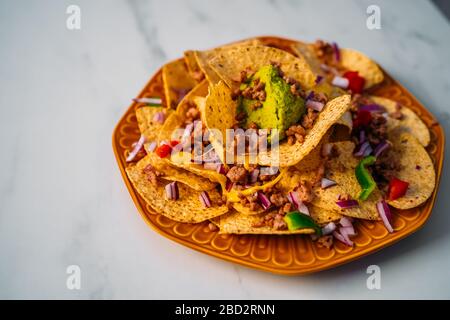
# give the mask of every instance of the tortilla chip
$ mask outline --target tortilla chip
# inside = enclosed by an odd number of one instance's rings
[[[322,75],[323,71],[321,67],[321,63],[315,53],[315,51],[312,44],[310,44],[302,42],[297,42],[290,47],[297,56],[302,56],[306,61],[312,70],[316,75]]]
[[[336,203],[341,195],[341,197],[349,196],[353,199],[358,199],[361,189],[355,174],[355,168],[360,161],[353,156],[354,143],[349,141],[332,143],[337,150],[339,155],[329,161],[330,168],[327,177],[338,184],[324,189],[319,186],[314,189],[315,196],[312,202],[313,206],[335,212],[343,215],[362,219],[375,220],[380,220],[379,215],[375,204],[382,198],[381,192],[377,189],[373,191],[367,200],[363,201],[359,201],[359,207],[344,209],[340,208]]]
[[[186,112],[190,108],[192,103],[199,102],[199,97],[205,97],[208,91],[208,84],[206,80],[203,80],[186,95],[180,103],[177,108],[166,120],[159,134],[159,141],[167,140],[167,141],[180,139],[174,134],[177,129],[185,127]],[[213,182],[220,183],[223,189],[225,188],[226,178],[224,175],[220,174],[214,170],[205,169],[202,165],[190,162],[191,156],[185,157],[182,151],[173,155],[169,158],[164,159],[167,163],[178,168],[184,169],[209,180]],[[200,111],[205,107],[199,106]],[[179,161],[186,159],[190,161]]]
[[[245,206],[239,202],[235,202],[237,203],[233,203],[233,208],[238,212],[242,214],[249,215],[261,214],[262,213],[265,211],[262,207],[260,207],[256,210],[251,210],[250,207]]]
[[[322,225],[326,224],[330,222],[339,220],[341,219],[343,215],[334,211],[329,210],[313,206],[308,207],[310,215],[317,224]]]
[[[396,119],[390,116],[389,115],[387,125],[388,133],[393,131],[394,129],[398,132],[407,132],[409,133],[419,140],[419,141],[423,146],[427,146],[430,141],[430,134],[428,128],[415,112],[408,108],[400,105],[401,108],[400,111],[404,117],[401,119]],[[390,115],[398,110],[397,109],[398,103],[392,100],[382,97],[370,96],[370,99],[376,104],[383,106]]]
[[[192,163],[178,162],[170,161],[169,159],[165,159],[165,161],[176,167],[184,169],[195,174],[199,176],[201,176],[213,182],[221,184],[222,190],[226,190],[226,176],[223,175],[219,173],[215,170],[209,170],[204,168],[203,165],[199,164]]]
[[[142,170],[149,164],[149,158],[145,157],[134,166],[129,167],[125,170],[131,182],[144,200],[157,212],[173,220],[188,223],[198,223],[221,215],[227,212],[229,208],[225,205],[219,206],[215,205],[221,198],[220,193],[214,189],[209,191],[208,193],[212,203],[212,207],[208,208],[204,207],[199,197],[201,192],[194,190],[183,184],[178,184],[180,198],[177,200],[167,200],[165,194],[165,185],[161,180],[156,187],[148,180],[146,175]]]
[[[242,46],[221,52],[214,58],[210,61],[210,65],[224,82],[231,88],[237,86],[241,71],[250,68],[255,72],[262,67],[270,64],[276,62],[281,64],[281,69],[285,75],[290,77],[298,81],[303,89],[307,90],[314,87],[316,77],[303,57],[297,57],[285,51],[271,47],[261,46]]]
[[[306,135],[303,143],[296,142],[295,144],[290,145],[285,141],[281,142],[279,146],[279,166],[282,167],[294,165],[298,163],[304,158],[318,145],[322,138],[332,125],[336,123],[348,109],[350,105],[350,95],[344,95],[328,102],[320,113],[315,122],[312,129]],[[263,152],[258,155],[258,163],[261,165],[270,165],[271,163],[276,162],[276,153],[267,152]]]
[[[199,110],[201,114],[201,119],[202,123],[206,123],[205,115],[206,97],[200,96],[195,96],[193,99],[194,104],[196,105]]]
[[[208,191],[214,189],[217,184],[212,182],[208,179],[194,174],[185,170],[181,169],[171,166],[168,162],[163,159],[159,158],[155,153],[148,153],[146,157],[148,164],[150,164],[159,172],[163,173],[162,179],[173,181],[177,181],[186,185],[197,191]]]
[[[233,128],[236,122],[235,118],[237,111],[237,102],[232,100],[231,95],[231,91],[222,80],[211,87],[208,95],[206,98],[204,110],[205,112],[204,118],[206,127],[211,130],[210,133],[210,140],[219,157],[224,164],[226,162],[224,153],[226,140],[226,129]]]
[[[192,78],[199,82],[204,78],[204,76],[201,69],[197,62],[197,57],[196,59],[195,51],[191,50],[190,50],[184,52],[184,58],[188,71]]]
[[[347,70],[356,71],[365,79],[365,89],[369,88],[383,81],[384,77],[383,73],[375,62],[361,52],[352,49],[340,48],[340,67],[341,67]],[[316,75],[324,75],[324,72],[321,67],[321,63],[316,54],[312,44],[308,44],[299,42],[292,46],[293,51],[297,53],[299,56],[303,56],[310,66],[313,71]]]
[[[209,50],[203,51],[194,51],[194,55],[197,63],[198,68],[201,70],[210,84],[215,84],[219,82],[221,78],[217,74],[215,70],[212,69],[209,63],[211,59],[212,59],[216,56],[223,51],[226,51],[237,47],[244,46],[249,46],[260,45],[261,41],[258,39],[249,39],[234,44],[223,46]]]
[[[219,228],[220,229],[219,234],[271,234],[280,235],[303,234],[311,234],[315,233],[314,229],[308,228],[291,231],[287,230],[275,230],[271,228],[266,226],[262,227],[254,227],[254,225],[260,221],[260,219],[266,214],[246,215],[236,212],[231,212],[215,219],[213,219]]]
[[[160,112],[164,112],[167,118],[169,117],[173,110],[163,107],[144,106],[136,109],[136,116],[140,132],[146,137],[147,144],[148,143],[158,140],[158,135],[163,125],[163,124],[154,121],[153,119],[156,113]]]
[[[387,201],[392,206],[401,209],[407,209],[416,207],[425,202],[431,195],[435,187],[436,181],[436,177],[433,163],[425,149],[415,137],[405,132],[400,133],[396,132],[388,136],[389,140],[393,142],[393,151],[399,159],[402,169],[395,175],[399,179],[408,182],[409,186],[405,195],[393,201]]]
[[[169,108],[174,109],[186,94],[196,85],[196,81],[192,78],[188,72],[184,59],[178,59],[163,66],[162,71],[162,75],[164,86],[164,90],[167,106]]]

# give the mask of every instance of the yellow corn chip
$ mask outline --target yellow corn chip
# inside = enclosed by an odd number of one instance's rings
[[[167,64],[163,66],[162,71],[162,75],[164,87],[164,91],[167,104],[167,107],[172,109],[176,108],[178,104],[185,95],[196,85],[196,81],[192,78],[188,72],[184,59],[178,59]]]
[[[140,160],[135,166],[131,166],[126,169],[127,174],[131,182],[143,199],[157,212],[175,221],[190,223],[198,223],[222,215],[228,211],[228,207],[225,205],[218,206],[217,204],[221,198],[220,193],[214,189],[208,192],[212,205],[210,208],[205,208],[199,197],[201,192],[193,190],[184,184],[178,184],[179,196],[179,200],[167,200],[165,192],[165,185],[163,181],[159,181],[157,186],[153,185],[148,179],[143,170],[150,163],[147,157]]]
[[[400,105],[396,102],[392,100],[386,98],[374,96],[370,96],[370,99],[376,104],[378,104],[384,107],[390,116],[397,111],[399,105],[400,107],[399,111],[403,114],[401,119],[396,119],[391,116],[388,117],[387,128],[388,126],[388,132],[392,132],[394,129],[398,132],[407,132],[416,137],[423,146],[427,146],[430,141],[430,134],[428,128],[415,112],[408,108]]]
[[[392,206],[401,209],[408,209],[418,206],[426,201],[431,195],[435,187],[436,181],[436,177],[433,163],[425,149],[415,137],[405,132],[394,132],[388,137],[393,143],[393,151],[400,162],[402,169],[395,175],[399,179],[408,182],[409,184],[406,194],[404,196],[392,201],[387,202]]]

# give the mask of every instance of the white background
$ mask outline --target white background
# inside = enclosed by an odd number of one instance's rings
[[[431,217],[423,229],[400,243],[368,257],[339,268],[304,277],[285,277],[248,269],[198,253],[165,239],[149,229],[139,215],[129,196],[116,165],[111,146],[111,134],[116,123],[133,98],[162,63],[182,55],[185,49],[205,48],[256,35],[272,34],[307,40],[319,38],[337,41],[341,46],[359,49],[375,59],[424,103],[438,118],[448,132],[450,125],[449,103],[450,47],[448,22],[429,1],[246,1],[92,1],[2,1],[0,6],[0,298],[157,298],[161,299],[232,298],[318,299],[343,298],[450,298],[450,256],[448,171],[445,167],[436,206]],[[382,272],[382,290],[372,292],[366,288],[366,267],[372,264],[380,265]],[[71,4],[78,4],[82,10],[81,31],[66,30],[66,7]],[[82,272],[81,291],[71,291],[66,288],[66,267],[72,264],[80,265]],[[370,3],[381,6],[382,30],[366,30],[366,8]]]

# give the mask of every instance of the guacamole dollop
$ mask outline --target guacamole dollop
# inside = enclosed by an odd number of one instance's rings
[[[263,83],[266,96],[265,101],[259,101],[242,97],[240,105],[241,110],[245,112],[247,116],[244,124],[247,128],[251,123],[255,123],[260,129],[279,129],[279,140],[285,138],[285,131],[292,125],[298,122],[305,111],[305,104],[302,98],[291,93],[290,86],[286,83],[284,79],[280,77],[278,70],[275,66],[268,65],[262,67],[246,82],[241,85],[241,90],[251,86],[255,86],[255,83]]]

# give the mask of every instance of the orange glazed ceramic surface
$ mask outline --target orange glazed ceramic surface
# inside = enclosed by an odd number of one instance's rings
[[[392,208],[394,233],[389,234],[381,221],[375,222],[359,220],[354,224],[358,235],[351,239],[355,242],[354,247],[348,247],[337,240],[331,249],[320,248],[308,236],[296,235],[283,236],[269,235],[243,235],[221,234],[208,228],[208,222],[197,224],[178,223],[155,213],[138,194],[128,179],[125,172],[127,151],[140,135],[135,114],[136,103],[132,104],[120,120],[113,133],[113,147],[120,170],[131,196],[144,220],[155,230],[164,236],[186,246],[219,258],[262,270],[287,275],[297,275],[315,272],[341,265],[381,249],[413,233],[423,226],[431,214],[436,197],[443,163],[445,140],[443,130],[431,113],[410,93],[384,71],[385,78],[383,82],[369,91],[370,94],[390,98],[412,109],[424,122],[430,130],[431,140],[427,150],[435,166],[437,177],[436,187],[432,195],[422,206],[407,210],[399,210]],[[161,69],[151,78],[138,97],[163,96]],[[288,50],[292,40],[275,37],[259,37],[266,45],[273,45]]]

